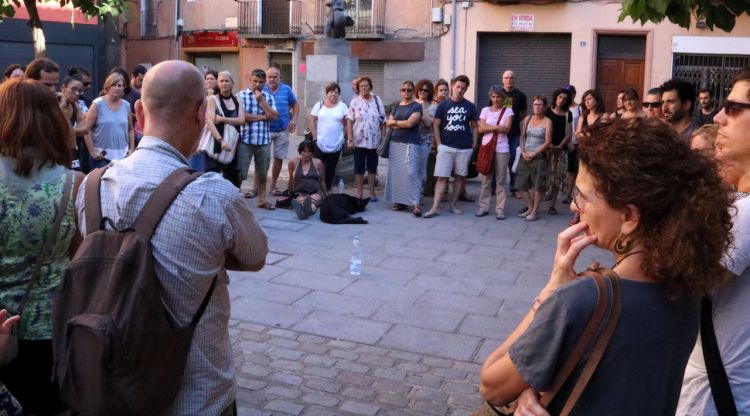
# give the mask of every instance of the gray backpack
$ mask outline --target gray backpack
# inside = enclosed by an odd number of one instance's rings
[[[176,170],[160,184],[150,197],[131,228],[120,231],[105,228],[107,219],[102,217],[100,198],[101,178],[106,168],[94,170],[89,176],[85,191],[86,221],[86,236],[68,268],[55,296],[53,307],[53,341],[56,371],[63,401],[82,415],[109,415],[158,414],[168,409],[178,393],[195,327],[206,309],[216,283],[216,277],[189,325],[182,328],[172,327],[162,303],[161,287],[155,273],[150,241],[161,219],[181,190],[200,175],[185,168]]]

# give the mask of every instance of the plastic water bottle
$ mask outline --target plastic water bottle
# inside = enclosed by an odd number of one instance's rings
[[[351,258],[350,263],[350,274],[354,276],[359,276],[361,273],[362,259],[362,255],[360,238],[358,234],[356,234],[353,239],[353,246]]]
[[[343,178],[340,178],[339,182],[338,183],[338,192],[339,194],[343,194],[345,190],[345,186]]]

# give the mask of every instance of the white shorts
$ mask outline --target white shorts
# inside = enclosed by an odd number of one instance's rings
[[[273,150],[272,154],[273,158],[282,160],[286,158],[288,153],[289,145],[289,134],[288,130],[285,130],[281,132],[270,132],[271,140],[273,144]]]
[[[434,177],[451,177],[452,172],[459,176],[467,176],[468,172],[468,167],[472,154],[473,149],[459,149],[440,144],[438,147],[435,167],[434,172]]]

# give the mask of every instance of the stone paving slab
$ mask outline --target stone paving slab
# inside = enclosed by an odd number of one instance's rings
[[[442,216],[430,219],[416,218],[406,212],[392,212],[387,202],[370,203],[363,215],[371,224],[333,225],[321,223],[317,215],[300,222],[291,210],[265,211],[249,205],[268,234],[271,252],[266,267],[257,273],[231,272],[232,319],[230,328],[238,371],[238,401],[241,415],[468,415],[481,401],[478,394],[480,365],[522,318],[549,277],[558,233],[566,227],[570,215],[563,204],[557,216],[547,215],[545,202],[540,220],[531,223],[515,216],[522,203],[509,197],[506,208],[507,220],[499,221],[492,216],[475,218],[476,203],[459,203],[464,215],[450,215],[446,204],[441,205]],[[363,245],[363,272],[357,277],[348,272],[353,235],[359,234]],[[612,257],[599,249],[586,249],[576,264],[581,270],[597,259],[608,266]],[[477,195],[478,180],[468,181],[469,193]],[[431,200],[427,197],[422,206],[427,207]],[[385,184],[383,168],[380,183]],[[279,183],[285,184],[285,171]]]

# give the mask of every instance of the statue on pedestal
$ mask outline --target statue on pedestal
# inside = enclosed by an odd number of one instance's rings
[[[346,0],[327,0],[326,5],[331,8],[326,20],[325,31],[325,36],[332,38],[345,38],[346,26],[353,26],[354,22],[352,18],[344,13],[344,10],[346,6]]]

